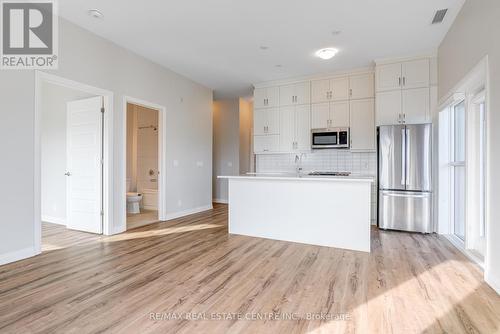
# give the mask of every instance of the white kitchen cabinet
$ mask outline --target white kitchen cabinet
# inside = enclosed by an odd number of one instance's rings
[[[389,91],[381,92],[377,93],[376,104],[376,126],[385,125],[389,125],[396,124],[400,123],[401,119],[402,107],[402,94],[400,90]]]
[[[378,125],[431,123],[430,109],[431,105],[430,96],[430,58],[421,58],[402,62],[396,62],[392,64],[377,65],[376,72],[376,87],[377,91],[376,102],[376,124]]]
[[[254,91],[254,109],[265,108],[277,107],[279,104],[279,87],[268,87],[264,88],[256,88]]]
[[[325,79],[323,80],[318,80],[312,81],[311,86],[311,99],[312,103],[319,103],[326,102],[330,101],[330,81],[329,79]]]
[[[429,87],[430,83],[430,61],[428,58],[405,62],[402,63],[402,89],[422,88]]]
[[[279,135],[255,135],[254,138],[254,154],[265,153],[278,152],[279,150]]]
[[[341,102],[337,102],[323,103],[313,104],[311,111],[311,129],[321,129],[337,127],[349,127],[350,120],[349,119],[349,101],[343,101]]]
[[[309,105],[301,105],[297,106],[286,106],[280,108],[280,152],[288,152],[305,151],[310,150],[310,121],[311,117]]]
[[[301,151],[307,151],[311,149],[311,128],[310,124],[311,120],[311,109],[309,105],[301,105],[296,107],[295,114],[295,136],[296,150]]]
[[[430,60],[426,58],[390,64],[378,65],[376,69],[376,88],[377,92],[401,89],[408,89],[429,87],[430,83]]]
[[[327,103],[316,103],[312,105],[311,112],[311,129],[324,129],[329,127],[330,123],[330,103],[326,102]]]
[[[401,89],[401,75],[402,67],[401,63],[396,63],[392,64],[378,65],[376,68],[376,88],[377,92],[388,91],[393,90],[397,90]]]
[[[431,122],[430,111],[430,103],[429,88],[418,88],[416,89],[410,89],[382,92],[377,93],[376,106],[376,125],[390,125],[403,123],[408,124],[416,124],[429,123]]]
[[[348,100],[349,98],[349,77],[340,77],[342,78],[337,78],[331,79],[330,83],[332,100],[335,101],[339,101]]]
[[[254,109],[254,135],[260,135],[279,134],[279,108],[267,108],[265,109]]]
[[[367,99],[363,100],[354,100],[350,101],[350,128],[351,150],[366,151],[373,151],[376,149],[375,124],[374,99]]]
[[[308,104],[310,103],[310,82],[306,81],[307,82],[302,82],[294,84],[289,85],[281,86],[279,90],[280,102],[280,106],[282,106]]]
[[[349,101],[343,101],[341,102],[337,102],[331,103],[330,108],[331,121],[330,124],[331,127],[350,127],[350,108]]]
[[[349,95],[350,99],[357,99],[374,98],[374,80],[372,72],[367,74],[354,75],[349,77]]]
[[[407,124],[416,124],[427,123],[431,122],[430,117],[430,92],[429,88],[419,88],[415,89],[402,90],[402,112],[403,122]]]

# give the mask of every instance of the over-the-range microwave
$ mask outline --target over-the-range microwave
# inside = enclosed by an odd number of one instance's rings
[[[312,149],[325,149],[350,148],[350,139],[349,128],[331,128],[329,129],[312,129],[312,136],[311,145]]]

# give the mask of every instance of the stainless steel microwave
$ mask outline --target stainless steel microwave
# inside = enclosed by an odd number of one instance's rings
[[[330,129],[316,129],[312,130],[312,139],[311,141],[312,145],[312,149],[321,149],[344,148],[350,148],[350,137],[349,128],[332,128]]]

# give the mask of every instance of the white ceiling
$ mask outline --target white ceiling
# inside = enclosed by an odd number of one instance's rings
[[[250,95],[252,83],[325,72],[331,72],[369,66],[374,59],[405,56],[434,52],[444,37],[465,0],[246,0],[164,0],[148,1],[126,0],[107,1],[97,0],[59,0],[59,10],[62,17],[193,80],[213,89],[216,99]],[[313,56],[317,49],[330,46],[339,48],[339,54],[327,62]],[[450,9],[441,25],[430,25],[435,11],[443,8]],[[91,8],[99,9],[105,17],[101,20],[90,17],[86,11]],[[343,31],[335,36],[331,33],[337,30]],[[269,50],[261,50],[259,46],[268,46]]]

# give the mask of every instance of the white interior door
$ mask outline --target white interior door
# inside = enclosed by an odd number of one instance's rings
[[[102,234],[102,218],[101,214],[102,206],[102,117],[101,109],[102,103],[102,97],[95,97],[87,99],[67,102],[67,221],[67,227],[71,229]]]

